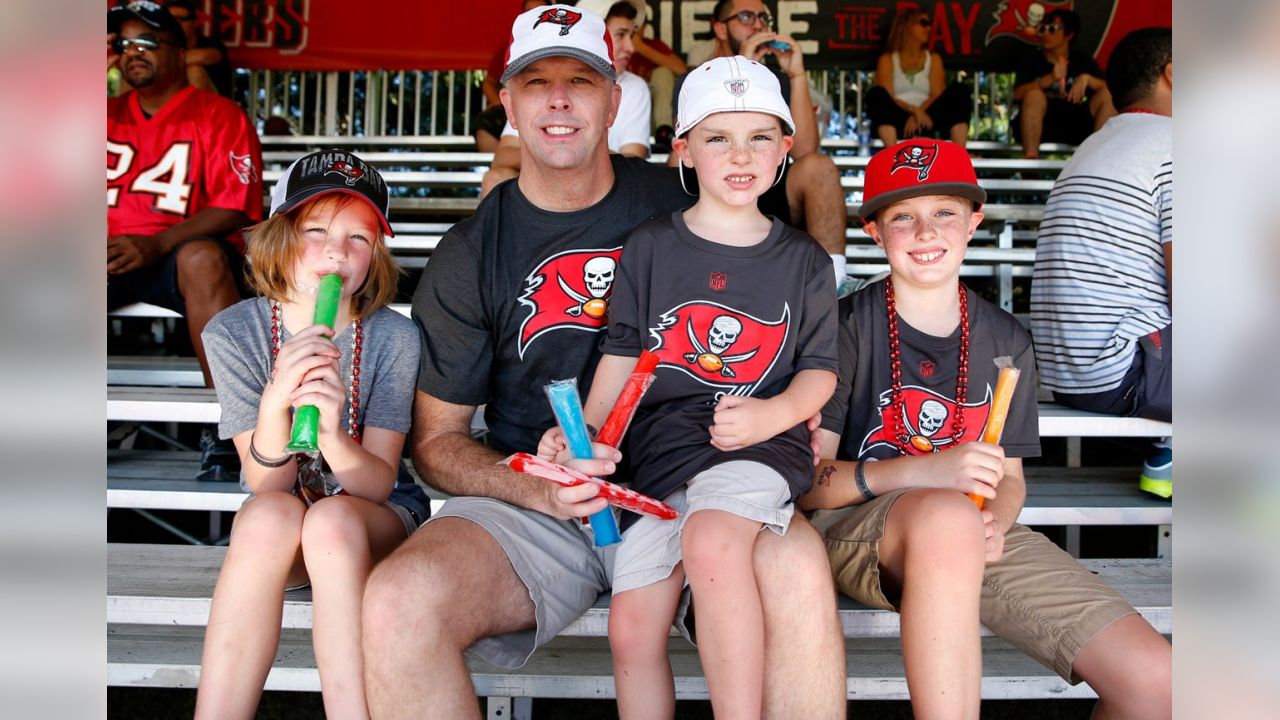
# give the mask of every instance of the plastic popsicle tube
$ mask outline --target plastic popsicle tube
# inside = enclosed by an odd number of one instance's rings
[[[998,445],[1000,441],[1010,407],[1012,397],[1021,371],[1013,365],[1011,356],[1001,356],[993,360],[999,369],[998,378],[987,422],[981,437],[982,442]],[[970,492],[967,496],[982,510],[985,505],[985,497]]]
[[[549,382],[544,388],[556,418],[564,434],[570,450],[576,459],[589,459],[593,457],[590,439],[583,414],[576,379]],[[621,540],[619,530],[611,508],[607,507],[589,517],[593,533],[595,545],[601,547],[617,543]]]
[[[654,371],[658,363],[658,356],[647,350],[643,350],[636,365],[620,393],[609,415],[606,419],[597,436],[597,442],[617,448],[635,414],[639,402],[654,380]]]
[[[290,440],[285,449],[290,452],[318,453],[319,409],[313,405],[304,405],[295,410]],[[341,276],[331,272],[323,277],[318,285],[316,304],[312,322],[332,328],[336,321],[343,281]]]
[[[515,471],[541,478],[569,487],[590,483],[597,485],[600,489],[600,495],[608,500],[610,504],[633,512],[650,515],[665,520],[671,520],[676,518],[678,514],[670,505],[622,486],[597,478],[589,476],[572,469],[542,459],[527,453],[516,453],[506,458],[502,462]]]

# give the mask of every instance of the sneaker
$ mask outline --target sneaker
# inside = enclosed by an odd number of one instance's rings
[[[200,467],[195,480],[210,482],[239,482],[241,466],[239,456],[232,441],[219,439],[215,431],[205,427],[201,433],[199,444],[201,454]]]
[[[1139,488],[1144,491],[1169,500],[1172,495],[1172,451],[1170,438],[1166,438],[1153,444],[1151,451],[1145,460],[1139,482]]]

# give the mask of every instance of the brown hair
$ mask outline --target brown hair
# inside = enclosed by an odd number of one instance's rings
[[[352,196],[328,193],[313,198],[285,213],[277,214],[247,230],[247,279],[251,287],[264,296],[275,301],[286,301],[296,289],[291,273],[298,256],[299,226],[302,218],[315,203],[329,201],[337,203],[337,211],[362,200]],[[379,222],[365,281],[352,296],[352,314],[358,318],[364,318],[377,309],[394,301],[398,290],[398,281],[402,270],[391,256],[383,231]]]
[[[905,35],[913,23],[922,17],[928,17],[930,13],[919,7],[915,7],[900,13],[896,16],[890,30],[886,44],[886,52],[897,52],[902,50]]]

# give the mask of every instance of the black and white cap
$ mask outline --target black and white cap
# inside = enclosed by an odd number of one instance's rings
[[[551,5],[531,9],[519,15],[514,21],[501,82],[506,82],[535,61],[550,57],[569,57],[579,60],[598,71],[612,81],[617,78],[613,65],[612,42],[603,18],[589,11],[565,5]]]
[[[181,25],[166,7],[149,0],[135,0],[124,5],[118,5],[109,9],[107,16],[108,33],[119,34],[121,27],[126,20],[137,20],[156,30],[169,33],[180,46],[186,48],[187,40],[185,32]]]
[[[378,214],[386,236],[394,236],[389,223],[389,194],[387,185],[377,170],[354,155],[343,150],[329,149],[314,152],[300,158],[290,165],[275,186],[271,195],[270,216],[289,211],[308,200],[327,193],[342,193],[358,197],[369,203]]]

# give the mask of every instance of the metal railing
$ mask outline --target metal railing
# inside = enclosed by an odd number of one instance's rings
[[[273,115],[286,118],[295,134],[341,136],[471,135],[474,115],[486,105],[480,86],[484,71],[347,71],[343,72],[240,70],[235,77],[234,97],[260,127]],[[863,92],[872,86],[872,74],[865,71],[819,70],[809,72],[813,86],[822,97],[814,99],[829,113],[825,128],[826,137],[851,138],[857,136],[857,123],[863,112]],[[953,74],[954,81],[972,85],[973,111],[970,123],[971,139],[1010,142],[1009,124],[1013,83],[1012,74],[960,71]]]

